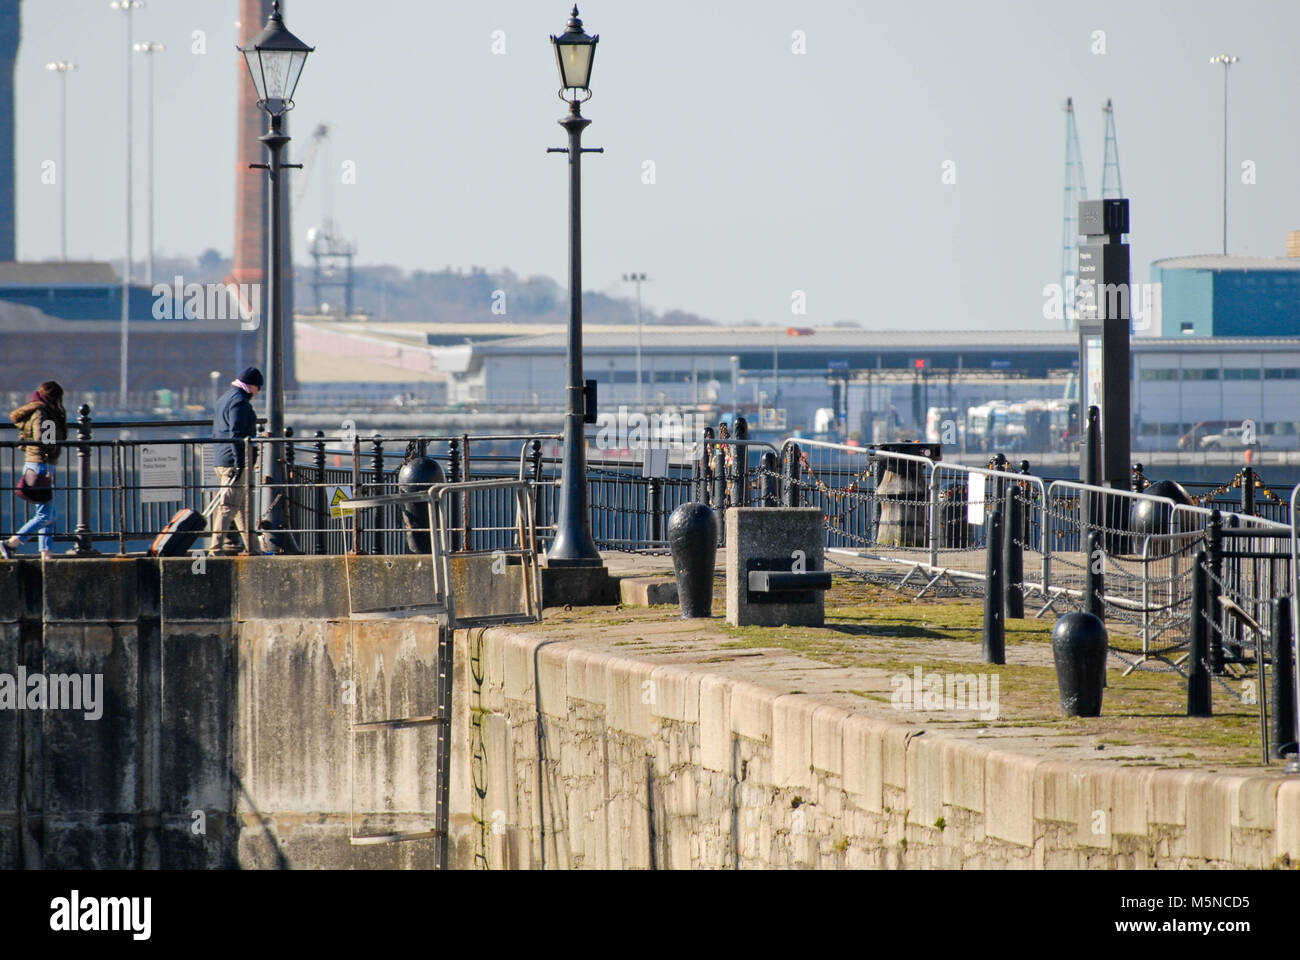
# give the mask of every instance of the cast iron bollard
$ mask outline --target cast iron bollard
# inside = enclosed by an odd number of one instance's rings
[[[1108,649],[1108,635],[1104,624],[1098,617],[1086,612],[1070,612],[1057,619],[1052,634],[1052,650],[1057,673],[1061,707],[1065,716],[1093,717],[1100,716],[1105,682],[1105,668]]]
[[[451,551],[460,551],[460,499],[453,495],[450,499],[448,525],[451,537]],[[447,474],[447,481],[451,483],[461,482],[460,455],[460,441],[454,437],[448,441],[448,454],[449,468]]]
[[[315,544],[315,554],[324,555],[327,551],[326,532],[328,528],[329,512],[325,482],[326,447],[324,431],[316,430],[315,435],[316,441],[314,446],[313,463],[315,471],[314,510],[316,519]]]
[[[783,470],[783,493],[782,498],[784,507],[798,507],[800,503],[799,485],[801,472],[801,450],[798,444],[790,444],[786,449],[786,461],[782,464]]]
[[[1198,550],[1192,574],[1191,615],[1187,683],[1187,716],[1207,717],[1212,715],[1211,682],[1209,658],[1210,648],[1209,638],[1210,628],[1210,598],[1209,579],[1207,569],[1207,553]]]
[[[1085,610],[1105,622],[1105,593],[1104,578],[1105,555],[1102,545],[1100,532],[1092,529],[1086,536],[1085,603]]]
[[[649,515],[649,540],[656,543],[661,541],[663,501],[662,479],[657,477],[649,478],[647,492],[647,511]]]
[[[1223,582],[1222,531],[1222,516],[1219,510],[1213,509],[1207,531],[1207,559],[1208,563],[1206,597],[1206,607],[1208,624],[1209,662],[1211,671],[1218,676],[1224,674],[1224,648],[1222,631],[1223,617],[1219,596]]]
[[[1272,658],[1273,669],[1271,705],[1272,714],[1271,735],[1272,754],[1276,758],[1281,758],[1287,753],[1295,752],[1297,743],[1296,722],[1296,706],[1294,680],[1294,660],[1291,613],[1291,598],[1279,597],[1273,605],[1273,618],[1271,626]]]
[[[1100,407],[1090,406],[1087,411],[1084,439],[1084,484],[1097,488],[1101,483],[1101,456]],[[1102,520],[1102,504],[1091,491],[1083,495],[1085,499],[1083,516],[1090,527],[1100,527]]]
[[[372,441],[373,448],[372,457],[372,466],[373,481],[370,491],[372,496],[384,496],[384,469],[383,442],[381,438],[375,437]],[[372,554],[381,556],[384,552],[384,531],[387,526],[386,518],[387,508],[379,508],[375,514],[372,535],[373,541]]]
[[[78,438],[82,445],[77,448],[78,478],[78,505],[75,547],[69,552],[78,556],[91,556],[98,555],[94,549],[89,520],[91,509],[91,456],[90,447],[86,444],[91,438],[91,407],[87,404],[82,404],[78,412]]]
[[[532,466],[532,476],[534,507],[534,527],[539,530],[543,527],[543,518],[544,514],[542,489],[543,469],[542,445],[540,440],[533,439],[529,445],[529,454]]]
[[[459,499],[461,503],[461,513],[463,524],[463,534],[462,549],[466,551],[473,549],[473,502],[468,492],[461,492],[458,498],[454,495],[452,499]],[[469,434],[461,434],[461,478],[463,482],[470,482],[472,473],[471,464],[471,442]]]
[[[1140,493],[1145,492],[1146,488],[1150,485],[1146,480],[1144,473],[1144,463],[1138,462],[1133,464],[1131,469],[1132,475],[1132,483],[1134,492]]]
[[[399,491],[404,494],[420,492],[435,484],[443,483],[445,479],[441,465],[426,456],[406,460],[399,469],[397,479]],[[403,504],[401,508],[408,552],[418,554],[431,554],[429,502],[423,501],[418,503]]]
[[[1018,483],[1010,482],[1007,488],[1006,507],[1004,523],[1004,555],[1003,564],[1005,576],[1005,612],[1007,618],[1024,619],[1023,570],[1023,510],[1020,500]]]
[[[1242,513],[1248,516],[1255,516],[1255,472],[1250,465],[1243,468],[1241,475],[1241,495]]]
[[[749,507],[748,486],[748,447],[743,443],[738,443],[733,446],[731,481],[731,507]],[[748,440],[748,426],[746,418],[738,416],[735,420],[734,439],[738,441]]]
[[[1005,664],[1005,630],[1004,611],[1005,595],[1001,544],[1003,523],[1000,507],[995,507],[987,518],[986,583],[983,626],[983,659],[985,663]]]
[[[713,477],[712,464],[712,449],[710,442],[714,437],[713,427],[704,427],[703,432],[703,439],[699,461],[699,471],[700,483],[696,496],[696,500],[711,506],[712,482]]]
[[[712,509],[704,503],[693,502],[681,505],[671,515],[668,526],[668,537],[678,589],[678,595],[683,619],[711,617],[714,572],[718,534],[718,520]]]
[[[759,461],[761,477],[760,488],[760,505],[764,507],[778,507],[780,502],[777,471],[778,467],[776,454],[769,451],[762,454]]]

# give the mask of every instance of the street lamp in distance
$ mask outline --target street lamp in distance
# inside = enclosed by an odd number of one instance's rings
[[[604,151],[580,146],[582,133],[591,122],[582,116],[579,107],[591,97],[590,78],[598,36],[586,34],[575,4],[564,34],[551,36],[561,84],[558,96],[569,104],[569,114],[558,121],[568,135],[568,146],[547,151],[567,154],[569,165],[569,287],[570,313],[567,331],[567,395],[556,534],[545,556],[548,567],[604,567],[592,536],[587,486],[584,423],[590,421],[595,410],[587,410],[589,395],[583,376],[582,333],[581,163],[582,153]]]

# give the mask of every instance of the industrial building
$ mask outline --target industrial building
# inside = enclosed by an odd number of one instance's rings
[[[1300,335],[1300,256],[1259,257],[1209,255],[1178,257],[1155,261],[1151,266],[1150,277],[1153,285],[1159,285],[1161,309],[1157,328],[1163,337],[1290,337]]]

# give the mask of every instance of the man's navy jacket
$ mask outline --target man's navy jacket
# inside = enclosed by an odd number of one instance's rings
[[[232,386],[217,405],[213,421],[213,436],[218,439],[236,440],[241,442],[215,444],[214,465],[222,467],[242,467],[244,463],[244,438],[256,436],[256,419],[251,403],[251,394]]]

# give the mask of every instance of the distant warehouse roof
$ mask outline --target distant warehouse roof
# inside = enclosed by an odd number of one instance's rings
[[[1300,257],[1257,257],[1222,255],[1198,255],[1163,259],[1154,262],[1153,266],[1160,269],[1182,269],[1228,271],[1274,270],[1289,271],[1300,271]]]
[[[45,286],[65,284],[87,286],[120,283],[121,279],[110,264],[102,262],[24,262],[0,261],[0,286],[17,285]]]

